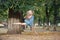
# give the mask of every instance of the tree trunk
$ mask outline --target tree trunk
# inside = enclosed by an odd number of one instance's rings
[[[47,28],[46,30],[49,30],[49,17],[48,6],[46,3],[45,5],[46,9],[45,7],[46,11],[46,24],[48,25],[44,25],[48,27]]]
[[[46,22],[48,26],[49,24],[49,16],[48,7],[46,3]]]
[[[54,11],[54,29],[56,32],[57,21],[58,9],[58,7],[56,3],[56,0],[53,1]]]
[[[14,12],[14,10],[13,9],[9,9],[9,13],[8,16],[9,14],[8,19],[8,33],[21,33],[20,27],[21,29],[20,25],[16,25],[18,24],[14,25],[13,23],[17,23],[25,21],[23,19],[23,13],[20,11]]]

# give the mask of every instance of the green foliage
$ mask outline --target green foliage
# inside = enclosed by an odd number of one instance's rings
[[[41,19],[41,20],[45,20],[44,19],[46,16],[45,12],[46,13],[45,9],[45,5],[46,3],[48,7],[49,17],[50,22],[51,21],[55,20],[52,18],[54,18],[53,13],[54,15],[54,10],[52,9],[54,9],[53,5],[54,7],[53,2],[55,0],[0,0],[0,20],[7,19],[8,18],[8,14],[9,8],[13,8],[15,10],[13,11],[22,10],[25,14],[26,12],[26,11],[30,9],[34,10],[35,14],[33,15],[35,15],[35,19],[38,19],[39,16]],[[58,5],[60,7],[60,0],[57,0],[56,2]],[[60,8],[59,9],[59,17],[60,15]]]

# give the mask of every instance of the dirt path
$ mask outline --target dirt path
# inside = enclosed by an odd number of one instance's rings
[[[54,33],[50,34],[52,33],[48,34],[50,33],[46,34],[47,33],[43,34],[42,32],[42,35],[23,35],[17,34],[5,35],[0,35],[0,40],[60,40],[60,33]]]

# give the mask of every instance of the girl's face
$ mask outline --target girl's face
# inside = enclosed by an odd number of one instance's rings
[[[27,13],[26,18],[29,19],[31,18],[33,14],[32,10],[31,10],[27,11]]]
[[[28,17],[29,16],[33,15],[33,12],[31,10],[27,12]]]

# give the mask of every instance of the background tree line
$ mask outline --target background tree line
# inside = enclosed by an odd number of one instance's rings
[[[6,21],[8,19],[8,15],[9,11],[8,13],[9,9],[10,8],[14,9],[14,12],[19,11],[17,10],[23,11],[23,15],[25,15],[26,11],[30,9],[33,10],[34,10],[35,14],[34,12],[35,20],[35,22],[39,20],[41,23],[45,23],[49,24],[49,22],[52,24],[56,25],[59,21],[60,23],[60,0],[0,0],[0,21]]]

